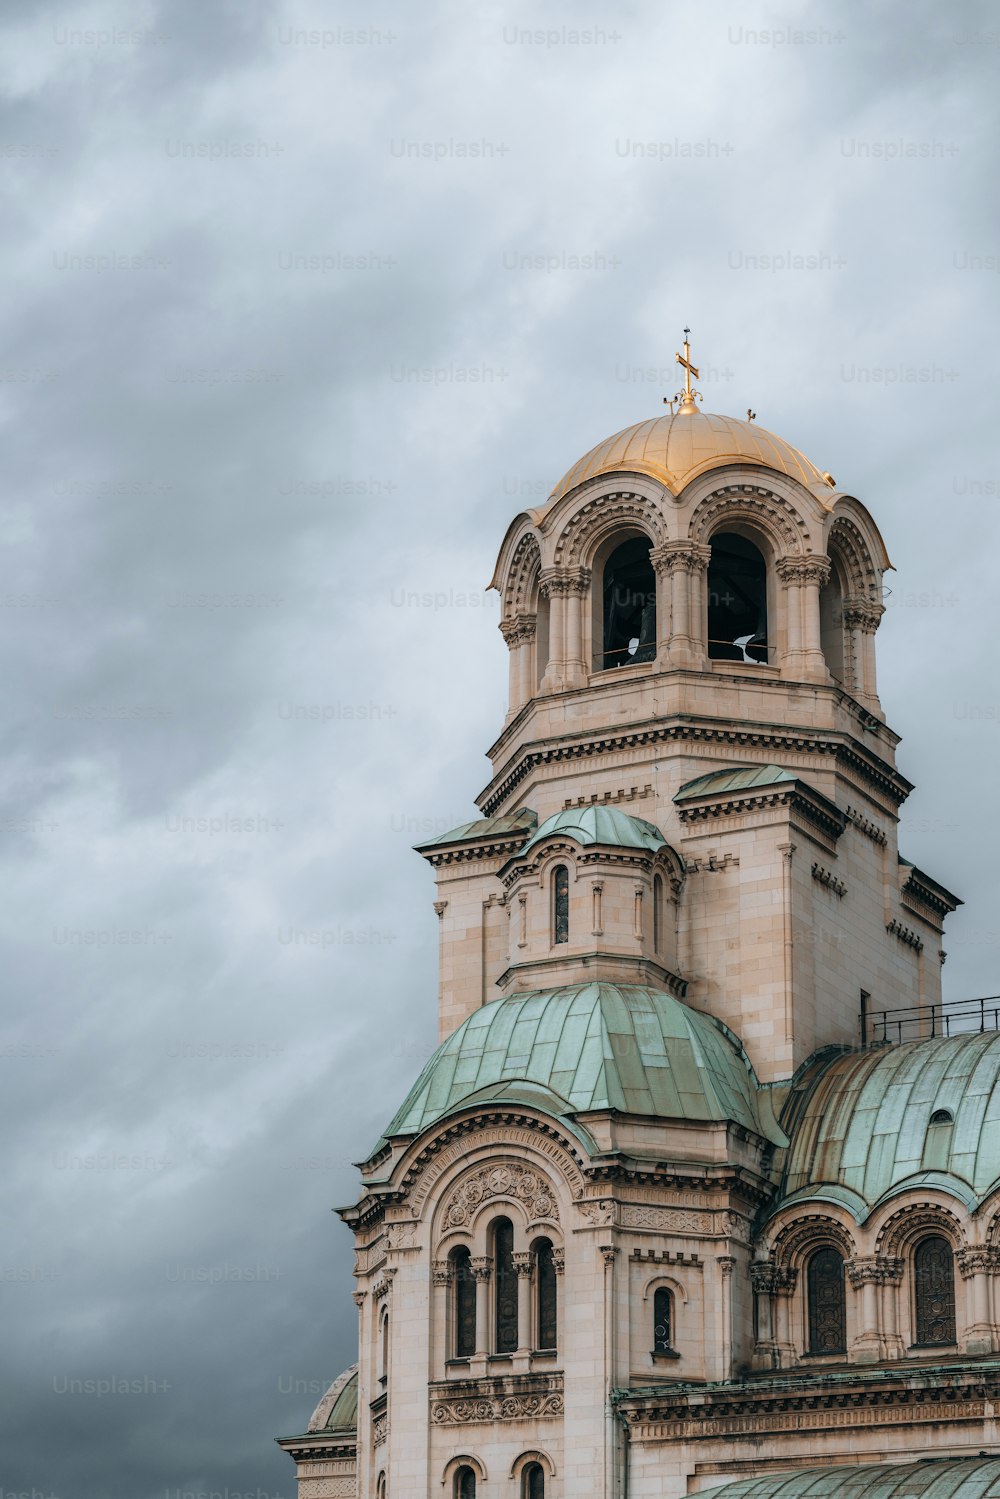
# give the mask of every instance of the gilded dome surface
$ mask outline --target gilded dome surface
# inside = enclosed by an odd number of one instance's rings
[[[783,439],[752,422],[695,410],[667,414],[634,424],[597,444],[568,470],[552,492],[549,504],[580,484],[604,473],[626,471],[646,474],[665,483],[674,494],[702,472],[731,463],[750,463],[783,473],[810,488],[831,489],[831,482],[810,460]]]

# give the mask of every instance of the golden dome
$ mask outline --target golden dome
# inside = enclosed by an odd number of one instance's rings
[[[645,474],[664,482],[674,495],[701,472],[733,463],[749,463],[781,472],[807,486],[829,492],[834,482],[789,443],[752,422],[695,410],[674,412],[632,425],[596,445],[567,471],[548,499],[550,504],[581,483],[605,473],[625,471]]]

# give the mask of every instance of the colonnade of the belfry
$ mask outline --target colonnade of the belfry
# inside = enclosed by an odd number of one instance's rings
[[[601,575],[586,567],[548,567],[538,572],[536,609],[519,611],[500,623],[510,653],[509,686],[510,716],[519,711],[533,696],[585,687],[598,669],[592,639],[594,612],[599,606],[595,591],[601,588]],[[707,623],[709,546],[680,539],[653,546],[649,554],[656,578],[656,667],[704,670],[708,663]],[[773,568],[772,656],[768,662],[784,680],[827,683],[832,680],[821,642],[820,595],[832,572],[828,558],[811,554],[778,558]],[[883,609],[867,599],[845,600],[842,611],[845,689],[877,709],[874,637]]]

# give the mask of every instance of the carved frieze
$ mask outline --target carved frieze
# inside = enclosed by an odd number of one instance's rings
[[[531,1221],[545,1220],[559,1222],[559,1212],[548,1181],[516,1161],[484,1167],[458,1184],[446,1200],[443,1212],[443,1221],[446,1227],[462,1227],[470,1222],[482,1204],[498,1197],[514,1197],[524,1204]]]

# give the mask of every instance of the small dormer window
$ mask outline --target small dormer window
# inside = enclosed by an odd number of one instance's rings
[[[553,944],[568,943],[569,909],[569,872],[567,866],[559,864],[554,871],[552,879],[553,903]]]
[[[949,1110],[945,1109],[937,1109],[932,1114],[930,1120],[930,1125],[950,1125],[954,1122],[953,1116]]]

